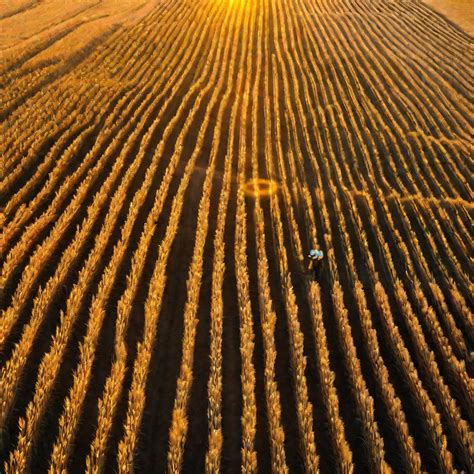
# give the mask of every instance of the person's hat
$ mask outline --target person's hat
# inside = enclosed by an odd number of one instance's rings
[[[310,258],[314,258],[312,259],[318,258],[322,258],[323,256],[323,252],[320,250],[315,249],[311,249],[309,253]]]

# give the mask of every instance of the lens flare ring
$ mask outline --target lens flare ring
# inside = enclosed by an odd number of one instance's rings
[[[275,181],[267,179],[259,178],[257,179],[252,179],[243,184],[243,191],[246,196],[255,198],[258,197],[267,197],[277,192],[278,188],[278,185]]]

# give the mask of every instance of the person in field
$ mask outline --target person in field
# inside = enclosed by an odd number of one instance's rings
[[[315,281],[318,281],[321,274],[322,267],[322,263],[324,255],[322,251],[318,249],[311,249],[308,255],[309,261],[309,266],[308,270],[312,271],[313,277]]]

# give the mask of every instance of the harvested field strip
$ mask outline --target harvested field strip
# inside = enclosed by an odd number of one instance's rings
[[[318,1],[164,0],[136,24],[116,26],[83,52],[41,60],[43,51],[85,22],[93,1],[75,5],[73,25],[58,14],[40,41],[6,60],[0,71],[3,94],[0,187],[0,453],[6,473],[28,472],[34,468],[51,472],[230,472],[449,472],[473,470],[473,360],[472,161],[469,156],[473,127],[467,54],[471,38],[421,3],[358,0]],[[14,22],[37,3],[24,2],[0,14],[0,21]],[[324,251],[323,267],[311,276],[306,255],[314,246]]]

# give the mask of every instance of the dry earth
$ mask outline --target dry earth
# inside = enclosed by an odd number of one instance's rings
[[[452,21],[457,24],[468,33],[473,36],[474,32],[474,2],[471,0],[424,0],[426,4],[431,6]]]

